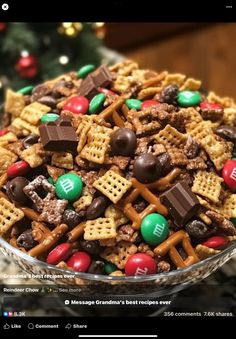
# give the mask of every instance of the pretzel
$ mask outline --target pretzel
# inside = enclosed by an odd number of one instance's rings
[[[62,224],[57,226],[56,227],[56,228],[50,232],[44,240],[40,243],[27,252],[29,253],[28,254],[33,257],[37,257],[45,253],[52,248],[63,235],[68,229],[68,227],[66,224]]]
[[[89,241],[94,240],[99,240],[106,239],[115,238],[117,234],[114,219],[110,218],[98,218],[94,220],[90,220],[86,221],[84,231],[84,239]]]
[[[13,204],[4,198],[0,198],[0,235],[2,235],[6,233],[16,222],[20,220],[24,217],[24,213],[19,209],[14,206],[14,204]]]
[[[101,257],[110,262],[111,262],[116,265],[119,269],[123,269],[129,257],[137,252],[137,248],[134,244],[128,243],[130,242],[120,241],[116,246],[107,248],[101,253]]]
[[[195,249],[195,251],[198,257],[202,260],[206,259],[217,254],[221,252],[220,250],[216,250],[200,244],[198,244]]]
[[[108,121],[111,119],[118,127],[122,127],[122,126],[124,123],[121,116],[117,113],[117,109],[118,111],[122,106],[124,104],[125,98],[124,96],[120,96],[109,106],[102,111],[99,115],[95,117],[95,123],[96,121],[99,125],[99,122],[103,120]]]
[[[51,111],[51,108],[45,105],[41,104],[37,102],[34,102],[29,105],[25,106],[23,110],[20,115],[20,118],[25,121],[26,121],[32,125],[36,126],[37,125],[38,125],[43,115]]]
[[[156,76],[152,77],[149,79],[143,82],[142,89],[148,88],[160,83],[162,81],[165,79],[168,73],[167,71],[164,71],[162,72]]]
[[[49,183],[47,179],[42,175],[40,175],[27,185],[25,186],[23,190],[26,195],[34,202],[36,207],[38,211],[42,212],[44,207],[44,204],[46,200],[52,200],[55,196],[55,187]],[[46,197],[43,199],[37,194],[36,189],[42,186],[44,190],[48,193]]]
[[[192,192],[200,195],[209,199],[215,203],[219,202],[219,198],[221,190],[221,184],[223,181],[223,179],[219,177],[219,176],[212,172],[200,171],[199,170],[195,176],[192,188]]]
[[[33,221],[31,225],[32,225],[32,235],[35,241],[42,243],[50,234],[50,229],[43,224],[39,222],[35,221]]]
[[[183,134],[179,132],[173,127],[168,124],[168,125],[157,134],[155,135],[155,139],[156,139],[158,143],[163,144],[164,146],[180,148],[186,141],[186,136]]]
[[[77,239],[83,235],[85,226],[85,222],[83,222],[81,223],[76,226],[68,233],[67,234],[68,242],[72,243],[77,240]]]
[[[134,109],[130,110],[128,115],[127,117],[129,122],[133,125],[135,130],[138,137],[142,137],[148,135],[156,133],[160,128],[161,126],[158,120],[158,115],[156,109],[152,107],[150,107],[142,111],[138,111],[138,112]]]
[[[152,183],[148,184],[146,184],[146,187],[152,190],[156,189],[156,190],[160,191],[164,191],[165,190],[171,186],[173,181],[179,176],[182,171],[180,168],[176,167],[164,177],[163,177]]]
[[[94,187],[106,196],[115,204],[117,203],[128,190],[132,185],[132,183],[112,170],[108,170],[103,176],[99,178],[93,183],[93,187]]]
[[[21,159],[25,160],[30,166],[31,168],[35,168],[41,165],[42,165],[45,160],[45,157],[40,155],[39,155],[38,151],[39,151],[41,147],[40,144],[35,144],[30,147],[22,151],[20,155]]]
[[[4,106],[5,112],[6,112],[11,114],[14,118],[19,116],[21,113],[21,112],[25,106],[25,103],[24,96],[20,93],[13,92],[11,89],[7,89],[6,93],[5,108]]]
[[[173,234],[154,249],[154,253],[159,256],[163,257],[164,256],[168,253],[170,257],[170,258],[176,267],[179,268],[189,266],[199,261],[199,259],[192,246],[189,237],[187,233],[182,230],[181,230]],[[188,256],[184,261],[182,258],[175,247],[180,244],[181,244],[185,252]]]
[[[169,213],[168,212],[165,206],[161,204],[160,199],[149,190],[146,185],[139,182],[134,178],[132,178],[131,181],[133,189],[129,195],[125,199],[120,201],[117,206],[121,209],[124,214],[133,222],[132,227],[136,229],[139,229],[143,218],[150,213],[157,212],[165,216]],[[132,205],[139,196],[145,199],[149,204],[141,213],[137,212]]]
[[[66,152],[62,152],[60,153],[53,153],[51,160],[51,164],[60,168],[69,169],[67,170],[72,170],[74,166],[73,161],[73,157],[71,153]]]

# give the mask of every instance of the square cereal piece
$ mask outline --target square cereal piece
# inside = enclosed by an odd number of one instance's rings
[[[91,195],[86,185],[83,190],[82,195],[78,200],[73,203],[73,207],[74,207],[76,212],[84,211],[89,207],[93,200],[93,198],[92,193]]]
[[[20,116],[21,113],[25,106],[25,102],[24,97],[21,93],[17,93],[13,91],[10,89],[8,89],[6,93],[5,108],[4,106],[5,112],[9,113],[14,117],[16,117]]]
[[[101,253],[101,257],[110,262],[111,262],[116,265],[119,269],[123,269],[129,257],[137,252],[137,247],[129,242],[121,241],[116,246],[107,248]]]
[[[216,174],[212,172],[202,171],[198,171],[196,175],[195,174],[194,182],[192,188],[192,192],[193,192],[209,199],[213,202],[215,203],[219,202],[219,198],[221,189],[221,184],[224,180],[221,178]]]
[[[86,221],[84,231],[84,239],[89,241],[96,240],[108,239],[115,238],[117,234],[114,219],[110,218],[96,218],[98,219]]]
[[[10,143],[16,142],[18,140],[15,134],[11,132],[8,132],[8,133],[0,137],[0,147],[4,147],[4,146],[9,144]]]
[[[16,222],[20,220],[24,217],[24,213],[19,209],[14,206],[14,204],[13,204],[4,198],[0,198],[0,236],[6,233]]]
[[[186,141],[186,135],[183,134],[179,132],[173,127],[168,124],[166,127],[157,134],[155,135],[155,139],[156,139],[158,143],[165,145],[163,146],[176,147],[180,147],[184,145]]]
[[[37,102],[34,102],[29,105],[26,106],[21,113],[20,118],[28,122],[33,125],[38,125],[42,116],[47,113],[50,112],[51,108],[45,105],[41,104]]]
[[[0,147],[0,175],[4,173],[10,165],[14,163],[17,160],[18,156],[12,152],[2,147]]]
[[[184,83],[186,76],[182,74],[178,73],[174,73],[176,74],[168,74],[165,78],[162,84],[163,87],[165,87],[171,84],[172,85],[182,86]]]
[[[78,117],[78,127],[76,131],[77,136],[78,134],[79,140],[77,150],[77,151],[79,154],[85,145],[87,140],[88,133],[92,125],[94,120],[94,116],[93,115],[89,116],[87,115],[83,115]]]
[[[234,126],[236,126],[236,107],[232,107],[230,108],[225,108],[224,110],[223,119],[223,123],[227,125]]]
[[[26,121],[21,119],[22,118],[17,118],[15,119],[14,119],[11,125],[23,131],[25,136],[26,135],[33,133],[31,134],[35,134],[39,135],[39,132],[38,127],[35,126]]]
[[[89,132],[88,133],[88,138],[87,143],[82,150],[80,154],[80,157],[85,159],[99,164],[103,164],[105,161],[106,153],[108,152],[110,140],[110,136],[113,130],[102,126],[98,126],[96,125],[91,127]]]
[[[72,170],[74,166],[73,161],[73,157],[71,153],[63,152],[61,153],[53,153],[51,160],[51,164],[60,168],[64,168],[70,170]]]
[[[227,218],[236,218],[236,194],[230,194],[225,200],[222,207],[220,208],[220,212]]]
[[[128,190],[132,185],[132,183],[121,176],[115,172],[111,170],[109,170],[103,176],[98,179],[93,183],[93,187],[94,187],[106,196],[115,204],[117,203]]]
[[[197,245],[195,249],[196,253],[201,260],[207,259],[208,258],[221,252],[219,251],[221,250],[216,250],[212,248],[210,248],[206,246],[200,244],[198,245]]]
[[[129,220],[123,213],[123,212],[114,205],[110,205],[106,208],[105,213],[105,217],[109,218],[113,218],[115,222],[116,226],[117,227],[118,227],[127,223]]]
[[[195,91],[199,90],[202,84],[203,83],[199,80],[192,78],[188,78],[180,88],[179,90],[181,91],[186,90]]]
[[[21,152],[20,158],[28,162],[31,168],[35,168],[41,165],[42,165],[46,158],[38,154],[38,150],[39,151],[41,147],[40,144],[35,144]]]

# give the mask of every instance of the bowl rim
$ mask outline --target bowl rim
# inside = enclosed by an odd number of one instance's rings
[[[158,273],[150,275],[140,276],[118,276],[102,275],[94,274],[83,272],[76,272],[71,270],[60,268],[37,259],[23,252],[9,244],[7,241],[0,237],[0,248],[5,248],[22,259],[28,261],[33,265],[37,265],[39,267],[43,269],[50,269],[56,272],[61,275],[72,275],[76,278],[85,280],[100,281],[116,281],[132,283],[143,282],[147,282],[155,280],[159,280],[163,278],[167,279],[173,277],[177,278],[177,277],[195,270],[202,267],[207,264],[213,262],[236,249],[236,241],[232,241],[232,243],[227,248],[216,254],[210,257],[192,265],[165,273]]]

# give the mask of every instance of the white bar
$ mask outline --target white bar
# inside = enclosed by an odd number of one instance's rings
[[[156,338],[159,336],[155,335],[79,335],[79,337],[84,338]]]

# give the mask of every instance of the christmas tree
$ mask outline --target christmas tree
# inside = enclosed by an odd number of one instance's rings
[[[11,87],[16,90],[28,85],[34,85],[47,79],[52,78],[72,70],[76,70],[80,67],[86,64],[91,64],[98,65],[101,57],[98,50],[105,33],[105,28],[103,23],[84,23],[74,22],[72,23],[66,22],[64,23],[0,23],[0,97],[2,97],[5,87]]]

